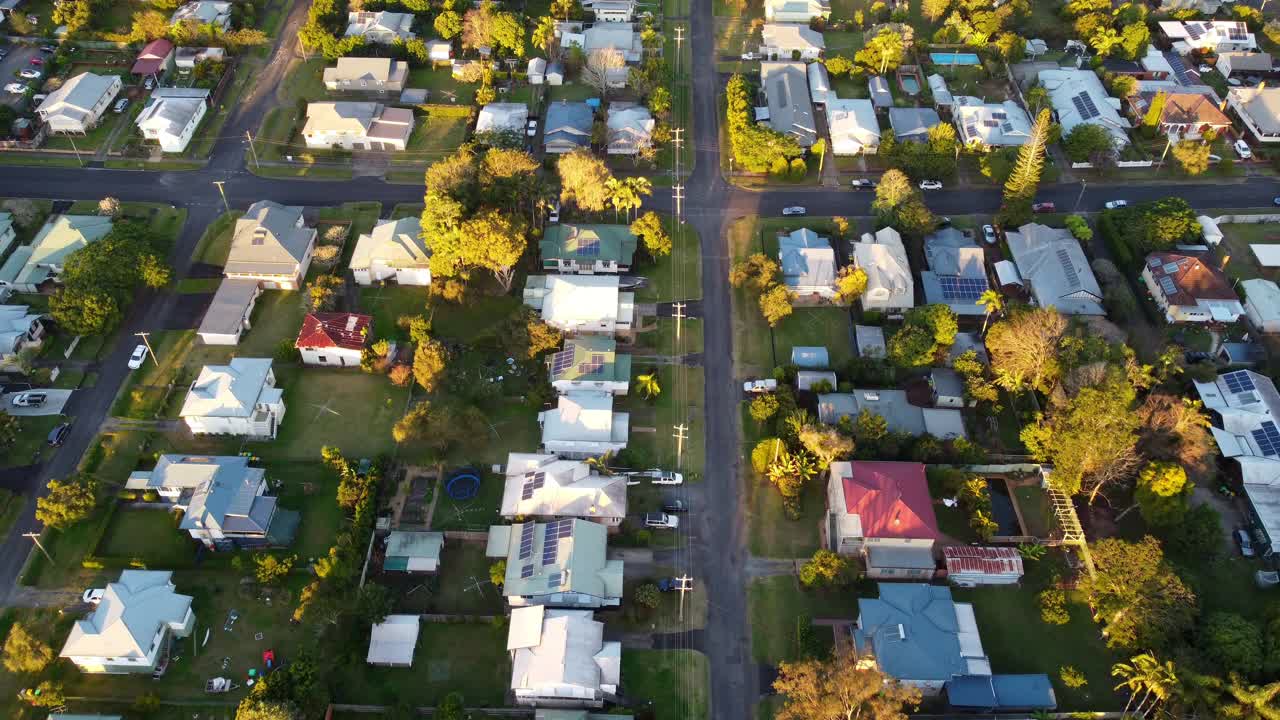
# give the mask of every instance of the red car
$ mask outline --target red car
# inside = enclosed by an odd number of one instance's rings
[[[38,57],[32,57],[29,61],[31,65],[36,66],[43,66],[43,60]]]
[[[1044,202],[1042,203],[1036,203],[1032,205],[1032,211],[1035,213],[1052,213],[1056,211],[1056,205],[1052,202]]]

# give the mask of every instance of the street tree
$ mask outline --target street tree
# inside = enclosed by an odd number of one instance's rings
[[[44,496],[37,499],[36,518],[49,527],[63,530],[89,517],[96,506],[96,483],[89,475],[71,475],[65,480],[52,479],[47,483],[48,493]]]
[[[826,549],[818,549],[811,558],[802,565],[798,575],[802,584],[808,587],[821,587],[847,583],[849,579],[850,564],[847,560],[834,552]]]
[[[658,258],[670,255],[673,249],[672,239],[665,229],[661,216],[650,210],[636,218],[629,227],[630,231],[640,239],[642,245],[651,257]]]
[[[1108,163],[1115,155],[1115,141],[1106,127],[1098,124],[1080,123],[1073,128],[1062,139],[1062,146],[1069,159],[1075,162],[1087,162],[1097,165]]]
[[[1006,225],[1014,226],[1025,224],[1031,218],[1031,204],[1034,199],[1041,178],[1049,136],[1052,115],[1048,109],[1043,109],[1037,116],[1026,143],[1021,146],[1016,163],[1004,186],[1004,202],[1000,215],[1000,221]]]
[[[782,707],[775,716],[777,720],[908,720],[908,709],[915,710],[921,700],[921,691],[887,676],[875,666],[860,662],[854,649],[835,652],[829,660],[813,659],[781,663],[772,688],[784,699]]]
[[[647,373],[641,374],[636,376],[635,381],[637,391],[645,400],[652,400],[658,397],[662,391],[658,375],[655,370]]]
[[[40,673],[54,658],[54,653],[49,645],[37,637],[21,622],[15,622],[10,629],[3,648],[3,663],[5,668],[13,674]]]
[[[1184,139],[1173,144],[1170,150],[1172,155],[1186,174],[1190,176],[1200,175],[1209,169],[1210,164],[1211,147],[1208,143]]]
[[[771,328],[776,326],[784,319],[792,314],[793,310],[794,294],[783,285],[777,284],[762,292],[758,299],[759,308],[764,318]]]
[[[465,260],[468,265],[488,270],[496,277],[505,292],[510,290],[513,281],[515,269],[527,246],[524,221],[514,216],[493,208],[484,208],[461,224],[461,235],[466,241],[469,252]]]
[[[876,189],[876,194],[872,206],[881,224],[894,227],[908,235],[922,235],[935,227],[936,220],[925,204],[919,192],[905,173],[897,169],[890,169],[883,174]]]

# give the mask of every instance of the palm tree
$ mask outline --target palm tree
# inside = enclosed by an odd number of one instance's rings
[[[1131,692],[1124,713],[1126,715],[1132,706],[1135,713],[1144,716],[1160,702],[1169,698],[1178,686],[1178,681],[1174,664],[1170,661],[1160,662],[1152,653],[1143,653],[1131,658],[1130,663],[1116,663],[1112,669],[1112,675],[1122,680],[1114,689],[1126,688]],[[1149,698],[1153,703],[1144,710],[1144,706]],[[1139,691],[1143,693],[1140,701],[1138,697]],[[1134,700],[1138,700],[1135,708]]]
[[[638,393],[647,400],[651,400],[657,397],[661,392],[661,388],[658,377],[657,372],[649,372],[649,373],[638,375],[635,380]]]
[[[612,451],[607,451],[599,456],[585,458],[585,464],[599,475],[604,476],[614,476],[614,471],[609,464],[612,458]]]
[[[990,316],[994,313],[1002,312],[1003,306],[1003,298],[995,289],[988,289],[983,292],[975,304],[985,307],[984,321],[982,332],[984,336]]]
[[[1280,706],[1275,702],[1280,695],[1280,681],[1261,686],[1250,684],[1233,672],[1227,687],[1227,692],[1233,702],[1231,708],[1237,712],[1231,716],[1245,720],[1280,720]]]

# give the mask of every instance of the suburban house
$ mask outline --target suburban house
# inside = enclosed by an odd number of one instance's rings
[[[428,55],[428,59],[433,63],[444,63],[453,61],[453,47],[451,42],[443,39],[433,39],[425,42]]]
[[[893,97],[886,79],[880,75],[871,75],[868,80],[868,92],[873,104],[876,109],[893,107]]]
[[[573,333],[599,333],[611,335],[618,332],[629,333],[633,326],[635,311],[634,292],[621,292],[619,278],[615,275],[529,275],[523,291],[524,304],[538,311],[544,322],[563,331]]]
[[[107,584],[101,600],[89,616],[75,622],[59,656],[68,659],[83,672],[116,674],[135,673],[153,673],[161,662],[167,661],[171,639],[188,637],[194,629],[195,618],[191,609],[192,597],[176,593],[171,571],[125,569],[117,581]]]
[[[1214,68],[1224,77],[1229,77],[1234,73],[1271,73],[1273,69],[1273,59],[1270,53],[1256,52],[1223,52],[1218,54]]]
[[[511,614],[507,646],[512,662],[511,691],[517,705],[548,708],[598,708],[616,699],[620,678],[622,649],[620,641],[604,641],[604,624],[594,619],[592,611],[550,609],[536,605],[514,609]]]
[[[549,104],[547,108],[544,127],[543,141],[545,152],[549,154],[565,154],[581,148],[590,148],[594,116],[592,108],[587,103],[560,101]]]
[[[262,291],[261,282],[251,279],[236,279],[226,278],[220,284],[214,295],[198,329],[197,334],[206,345],[237,345],[245,330],[251,329],[251,314]]]
[[[411,615],[399,614],[386,616],[382,622],[372,625],[366,660],[367,664],[376,666],[406,668],[412,667],[420,626],[420,615]]]
[[[1256,51],[1258,47],[1255,35],[1249,31],[1245,23],[1238,21],[1162,21],[1158,23],[1161,34],[1172,43],[1174,51],[1184,55],[1190,54],[1194,50],[1209,50],[1215,53]]]
[[[825,107],[831,141],[831,152],[836,155],[874,154],[878,151],[881,133],[874,106],[869,99],[845,99],[833,97],[829,94],[826,101]]]
[[[801,62],[784,61],[776,62],[760,62],[760,71],[767,102],[768,125],[776,131],[794,137],[801,146],[806,148],[812,146],[817,137],[813,106],[809,94],[805,64]]]
[[[198,25],[215,25],[225,31],[230,29],[232,10],[232,3],[226,0],[196,0],[179,6],[170,18],[170,24],[174,25],[185,22],[190,21]]]
[[[634,64],[640,62],[644,52],[641,36],[632,23],[608,22],[610,23],[598,23],[586,29],[581,35],[582,40],[581,47],[588,56],[594,51],[609,50],[619,52],[626,64]],[[625,86],[627,69],[623,68],[616,71],[618,77],[610,83],[617,87]]]
[[[1126,130],[1131,126],[1119,113],[1120,101],[1109,96],[1098,75],[1091,69],[1082,70],[1059,68],[1039,71],[1038,78],[1041,86],[1046,89],[1065,136],[1078,125],[1083,123],[1096,124],[1108,130],[1112,137],[1117,150],[1130,144]]]
[[[485,554],[491,558],[506,558],[507,568],[503,592],[512,607],[540,606],[589,609],[620,606],[623,589],[624,561],[606,559],[608,529],[602,524],[574,518],[564,518],[545,523],[528,522],[511,525],[490,526]]]
[[[802,23],[807,25],[814,18],[828,19],[831,13],[830,3],[826,0],[765,0],[765,17],[767,21],[777,23]]]
[[[243,436],[260,439],[274,439],[286,411],[282,390],[276,387],[270,359],[246,358],[232,358],[227,365],[205,365],[191,386],[179,415],[193,434],[222,434]]]
[[[509,134],[516,138],[523,139],[528,121],[529,109],[525,103],[496,102],[487,104],[481,108],[478,114],[474,134],[490,133]]]
[[[372,102],[314,102],[307,105],[307,120],[301,132],[307,147],[320,149],[339,148],[350,150],[404,151],[415,125],[412,109],[395,108]]]
[[[924,250],[929,269],[920,273],[921,280],[927,304],[947,304],[956,315],[979,316],[985,314],[985,308],[976,303],[982,294],[989,289],[988,278],[986,273],[984,249],[971,236],[951,227],[946,227],[926,237],[924,241]]]
[[[995,148],[1021,146],[1030,138],[1032,121],[1026,112],[1016,102],[1009,100],[999,103],[988,103],[971,96],[961,96],[956,98],[951,106],[953,121],[957,129],[960,141],[964,145],[990,149]]]
[[[879,598],[859,598],[859,616],[852,634],[857,652],[871,660],[887,675],[905,684],[917,687],[925,697],[938,695],[946,683],[960,676],[991,674],[990,663],[984,652],[972,605],[954,602],[950,588],[917,583],[905,584],[878,583]]]
[[[39,286],[49,281],[57,282],[68,257],[76,251],[106,236],[112,229],[112,218],[94,215],[74,215],[58,214],[49,217],[29,245],[18,246],[0,268],[0,287],[12,291],[32,293],[39,292]]]
[[[298,206],[284,206],[272,201],[265,200],[254,203],[236,223],[227,262],[223,268],[226,278],[257,280],[267,289],[299,290],[310,264],[317,234],[315,229],[304,227],[303,208]]]
[[[1235,461],[1239,469],[1239,475],[1255,526],[1265,537],[1259,539],[1263,553],[1280,541],[1280,433],[1276,421],[1280,413],[1280,396],[1271,377],[1246,369],[1223,373],[1212,382],[1195,382],[1196,391],[1211,419],[1210,431],[1222,455]]]
[[[311,365],[341,367],[360,367],[363,349],[369,341],[372,319],[370,315],[336,312],[312,312],[305,316],[295,344],[304,364]]]
[[[1245,312],[1229,279],[1218,269],[1207,264],[1198,257],[1170,252],[1156,252],[1148,255],[1141,277],[1156,303],[1164,313],[1167,322],[1228,323],[1237,321]]]
[[[929,130],[942,122],[937,112],[931,108],[903,108],[893,107],[888,109],[889,121],[896,140],[901,141],[927,142]]]
[[[1048,712],[1057,708],[1055,691],[1048,676],[1043,674],[1007,674],[991,675],[979,674],[959,676],[947,682],[944,688],[948,707],[954,711],[966,713],[1025,713]]]
[[[820,421],[826,424],[837,425],[845,417],[854,422],[863,410],[880,416],[885,420],[888,430],[917,436],[928,434],[943,440],[967,436],[961,412],[957,409],[943,408],[923,408],[910,403],[905,391],[890,389],[855,389],[849,393],[831,393],[818,395],[818,413]]]
[[[601,224],[585,225],[558,223],[547,227],[539,245],[543,270],[562,273],[583,274],[605,273],[610,274],[624,273],[630,270],[639,239],[630,230],[629,226]]]
[[[1067,229],[1052,228],[1036,223],[1021,226],[1017,231],[1006,231],[1006,241],[1020,276],[1038,305],[1042,307],[1056,307],[1059,312],[1068,315],[1105,315],[1102,292],[1079,243]]]
[[[420,532],[395,530],[387,536],[383,565],[384,571],[391,571],[413,573],[433,573],[438,571],[444,542],[444,535],[440,532]]]
[[[618,101],[611,103],[608,110],[606,122],[607,130],[607,154],[634,156],[653,145],[651,137],[655,125],[655,121],[650,111],[642,105]]]
[[[578,518],[616,528],[625,520],[627,513],[627,475],[602,475],[584,461],[567,460],[551,454],[510,453],[507,460],[504,491],[499,513],[505,519],[525,518],[543,520],[559,518]]]
[[[1227,97],[1227,105],[1235,111],[1257,142],[1264,143],[1280,142],[1280,87],[1268,87],[1264,84],[1252,87],[1230,88]]]
[[[896,314],[914,307],[914,283],[905,247],[898,232],[890,227],[885,227],[873,234],[864,233],[859,242],[853,244],[853,263],[867,274],[868,280],[866,290],[860,299],[863,309]]]
[[[596,22],[629,23],[633,21],[637,6],[636,0],[588,0],[582,4],[584,9],[589,10],[593,13]]]
[[[819,236],[811,229],[803,228],[787,233],[778,233],[777,238],[779,245],[779,260],[783,282],[787,289],[801,297],[816,298],[829,301],[834,299],[836,294],[835,282],[837,270],[835,253],[828,238]]]
[[[266,493],[269,489],[264,469],[249,466],[250,458],[245,456],[217,456],[166,454],[159,457],[153,470],[132,472],[124,485],[129,490],[156,492],[161,500],[184,512],[178,527],[210,549],[227,550],[273,546],[286,547],[293,539],[300,517],[299,513],[278,508],[277,498]]]
[[[7,358],[15,355],[29,343],[39,342],[43,338],[45,329],[42,320],[42,315],[35,313],[26,305],[0,305],[0,356]]]
[[[205,62],[224,62],[226,58],[225,48],[217,47],[178,47],[175,51],[175,66],[181,74],[186,74],[193,70],[197,64]]]
[[[147,43],[140,52],[131,68],[131,73],[142,78],[150,78],[158,82],[165,78],[175,67],[175,49],[172,42],[164,38],[159,38]]]
[[[116,75],[100,75],[84,72],[69,79],[44,99],[36,109],[36,113],[46,124],[51,133],[70,134],[86,134],[95,127],[123,86],[121,77]]]
[[[932,368],[928,378],[933,406],[939,408],[962,408],[965,404],[965,384],[959,373],[949,368]]]
[[[974,587],[982,585],[1013,585],[1019,583],[1024,573],[1023,559],[1016,547],[1004,546],[994,546],[990,547],[966,545],[949,545],[943,548],[943,552],[947,581],[961,587]]]
[[[807,23],[771,23],[764,24],[762,31],[762,43],[760,47],[760,56],[770,60],[817,60],[825,49],[822,33],[810,29]]]
[[[164,87],[153,90],[144,108],[134,122],[146,139],[156,142],[164,152],[177,153],[184,152],[208,109],[210,91],[202,88],[175,88]]]
[[[337,91],[368,92],[399,92],[403,90],[408,73],[408,63],[388,58],[364,57],[343,57],[337,59],[335,67],[323,69],[323,83],[328,90]]]
[[[408,41],[417,37],[412,30],[414,17],[413,13],[406,13],[383,11],[348,12],[348,24],[344,36],[363,36],[367,43],[389,45],[394,44],[396,40]]]
[[[397,285],[426,286],[431,283],[430,252],[421,236],[420,217],[416,215],[395,220],[379,220],[371,232],[362,234],[358,237],[349,266],[356,284],[363,286],[392,281]]]
[[[1219,109],[1219,103],[1206,94],[1191,92],[1164,93],[1164,104],[1159,126],[1159,130],[1162,134],[1194,140],[1200,139],[1206,129],[1219,133],[1231,127],[1233,122]],[[1132,96],[1129,100],[1135,118],[1143,118],[1158,93],[1154,91],[1144,91]]]
[[[1250,324],[1257,332],[1268,333],[1280,333],[1280,287],[1273,281],[1256,278],[1242,281],[1240,285],[1245,294],[1244,310]]]
[[[616,353],[616,339],[605,335],[579,335],[565,340],[563,349],[552,355],[550,359],[550,380],[554,389],[561,394],[579,391],[605,392],[615,395],[627,395],[632,365],[632,355]]]
[[[868,577],[876,579],[930,581],[937,567],[933,554],[934,543],[941,537],[928,488],[923,463],[856,461],[830,463],[827,493],[828,516],[823,528],[829,549],[844,555],[856,555],[864,558]]]
[[[606,392],[575,392],[557,396],[556,408],[541,411],[538,415],[538,422],[541,428],[541,446],[545,452],[572,458],[584,458],[619,452],[627,446],[629,431],[629,414],[613,411],[614,396]]]

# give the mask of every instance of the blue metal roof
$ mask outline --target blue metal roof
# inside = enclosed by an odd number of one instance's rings
[[[983,675],[967,675],[959,676],[947,682],[946,691],[949,704],[954,709],[989,711],[1033,710],[1052,710],[1056,708],[1056,697],[1048,676],[1043,674]]]

